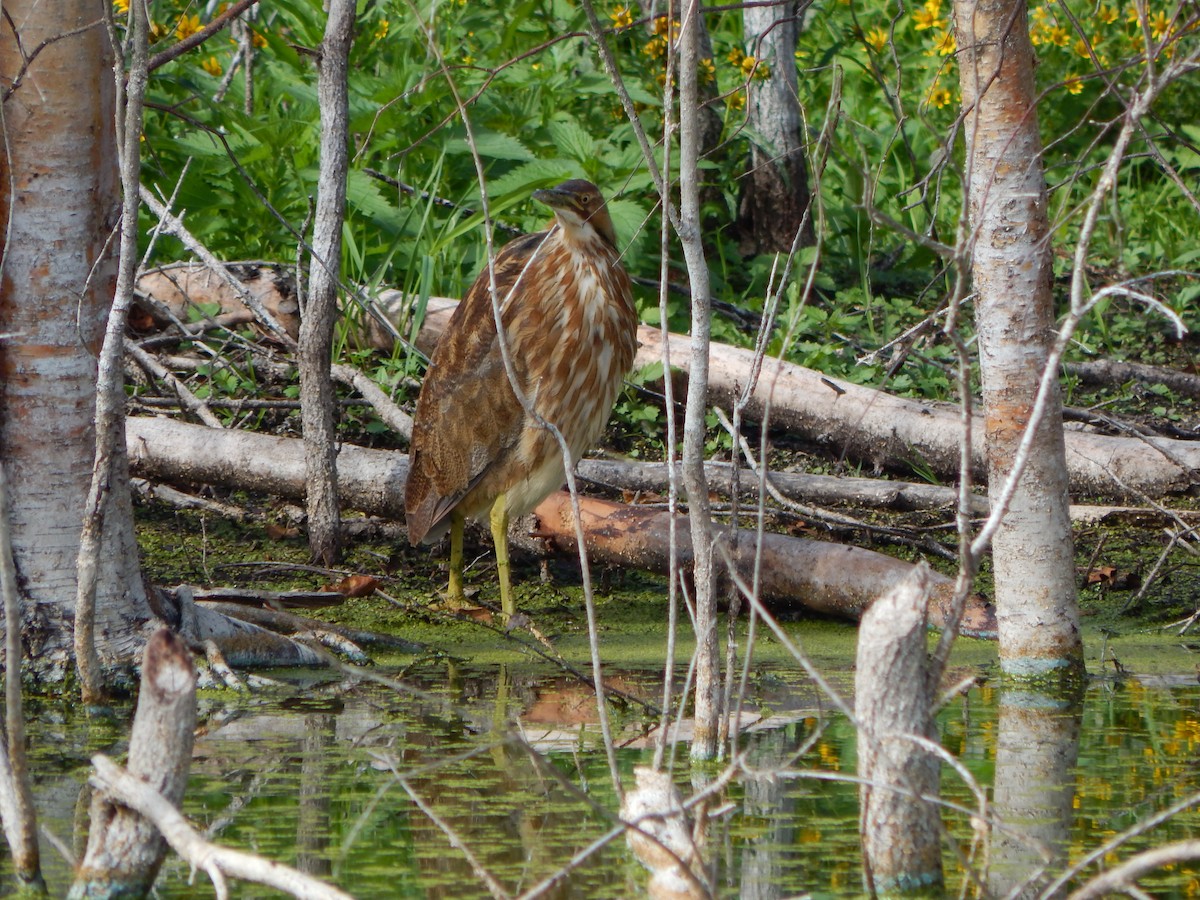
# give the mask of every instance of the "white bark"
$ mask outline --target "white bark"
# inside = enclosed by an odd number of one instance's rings
[[[1036,434],[1008,509],[992,541],[1002,669],[1013,674],[1038,674],[1057,669],[1078,670],[1082,665],[1060,396],[1055,389],[1039,422],[1031,418],[1041,376],[1046,367],[1055,325],[1051,284],[1050,235],[1035,102],[1033,59],[1024,0],[957,0],[954,5],[968,152],[968,188],[978,340],[982,386],[989,492],[995,498],[1020,465],[1016,452],[1027,426]]]
[[[337,314],[337,294],[340,271],[341,239],[346,197],[348,112],[347,69],[355,16],[355,0],[329,0],[325,36],[320,50],[318,91],[321,114],[321,140],[320,167],[308,295],[300,323],[300,365],[302,418],[306,451],[308,532],[311,557],[330,566],[339,555],[339,514],[336,471],[337,459],[335,421],[336,397],[330,375],[333,329]]]
[[[4,6],[27,50],[51,40],[28,66],[4,106],[8,164],[0,192],[7,229],[0,286],[0,333],[11,333],[0,354],[0,447],[11,485],[10,519],[15,563],[25,597],[25,628],[35,623],[40,637],[30,670],[37,675],[62,676],[70,665],[82,517],[93,463],[96,360],[114,286],[113,259],[104,251],[118,217],[111,56],[99,6],[89,0],[74,0],[61,4],[12,2]],[[149,615],[144,596],[113,571],[134,558],[128,537],[106,531],[102,551],[97,593],[97,632],[107,637],[100,661],[130,658],[138,637],[134,622]],[[0,74],[8,85],[26,64],[8,26],[0,32]]]

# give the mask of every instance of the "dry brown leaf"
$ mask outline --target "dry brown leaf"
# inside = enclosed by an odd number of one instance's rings
[[[324,586],[320,590],[340,593],[348,597],[360,597],[372,595],[380,587],[377,579],[371,576],[356,574],[352,574],[336,584]]]

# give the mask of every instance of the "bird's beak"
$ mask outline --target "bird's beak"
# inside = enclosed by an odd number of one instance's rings
[[[572,206],[572,194],[553,188],[535,190],[531,196],[536,200],[548,206],[552,209],[562,209]]]

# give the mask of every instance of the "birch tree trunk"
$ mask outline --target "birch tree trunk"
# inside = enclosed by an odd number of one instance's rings
[[[683,247],[691,288],[691,345],[683,449],[684,484],[689,498],[689,522],[693,548],[694,626],[696,634],[695,731],[691,752],[692,759],[712,759],[717,752],[721,700],[716,598],[712,546],[712,528],[704,463],[708,365],[711,329],[710,279],[701,240],[698,160],[701,136],[697,77],[700,4],[691,2],[684,10],[680,44],[680,240]]]
[[[751,76],[747,88],[747,117],[752,146],[739,205],[738,226],[743,254],[790,251],[797,231],[805,226],[804,244],[812,244],[812,226],[804,222],[810,199],[804,145],[803,122],[798,98],[797,69],[794,59],[801,27],[801,2],[786,2],[781,4],[751,5],[743,10],[743,25],[748,53],[759,61],[760,68]]]
[[[1041,421],[1030,421],[1055,326],[1047,201],[1035,104],[1034,65],[1025,0],[958,0],[954,3],[967,147],[969,210],[973,241],[973,275],[984,410],[989,495],[995,504],[1009,478],[1019,478],[1007,512],[992,541],[1002,670],[1011,675],[1031,675],[1082,667],[1082,655],[1069,516],[1061,402],[1056,381]],[[1035,428],[1033,443],[1023,460],[1016,452],[1027,427]]]
[[[340,555],[339,516],[336,470],[335,394],[330,373],[333,329],[337,313],[337,288],[340,272],[341,238],[346,196],[348,107],[347,68],[356,8],[353,0],[330,0],[325,35],[320,52],[318,93],[321,115],[321,158],[308,297],[301,314],[299,363],[303,430],[306,447],[308,535],[311,557],[328,566]]]
[[[93,466],[97,358],[114,287],[114,260],[107,248],[120,212],[116,161],[113,62],[101,8],[92,0],[66,0],[58,5],[16,0],[5,4],[6,25],[0,32],[0,83],[6,86],[3,107],[7,157],[0,189],[0,216],[5,222],[0,279],[0,381],[0,454],[9,477],[13,555],[24,606],[21,622],[32,675],[60,679],[70,670],[82,519]],[[115,487],[125,474],[114,468],[101,543],[95,601],[100,663],[131,660],[139,640],[137,625],[151,616],[137,571],[132,529],[120,525],[131,509],[128,494]]]

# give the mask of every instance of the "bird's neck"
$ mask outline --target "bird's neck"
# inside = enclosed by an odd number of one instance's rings
[[[604,252],[611,253],[615,251],[613,244],[591,222],[575,223],[566,223],[559,221],[556,233],[559,240],[575,253],[596,254]]]

